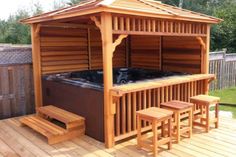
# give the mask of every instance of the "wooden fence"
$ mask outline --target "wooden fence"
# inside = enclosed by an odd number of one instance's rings
[[[28,47],[14,47],[4,46],[4,48],[0,46],[0,119],[29,114],[34,112],[34,103],[32,74],[31,53],[31,49]]]
[[[236,86],[236,53],[232,54],[226,54],[225,51],[220,51],[218,52],[214,52],[210,53],[210,61],[209,72],[216,75],[216,81],[213,81],[210,86],[210,89],[213,90],[223,89]]]

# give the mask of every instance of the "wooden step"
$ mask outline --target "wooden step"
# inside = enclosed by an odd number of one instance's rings
[[[30,116],[28,116],[20,119],[20,122],[35,130],[36,131],[49,138],[50,137],[59,135],[63,135],[68,132],[68,131],[48,121],[38,116],[34,115]]]
[[[69,112],[54,106],[50,105],[49,106],[45,106],[38,108],[38,111],[39,115],[41,114],[57,120],[64,123],[66,125],[66,129],[68,130],[73,129],[77,127],[84,127],[85,119],[82,117],[73,113]]]
[[[69,131],[43,118],[36,115],[30,115],[32,116],[27,116],[20,119],[20,122],[25,125],[31,128],[37,132],[41,134],[47,138],[49,144],[54,144],[68,140],[84,135],[85,131],[85,127],[76,128],[72,130]]]

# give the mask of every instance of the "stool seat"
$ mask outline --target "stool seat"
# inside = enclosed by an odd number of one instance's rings
[[[202,127],[206,129],[206,132],[209,132],[210,126],[210,122],[214,122],[215,124],[215,128],[218,128],[219,122],[219,105],[220,99],[221,98],[212,96],[204,95],[198,95],[190,98],[190,102],[193,103],[194,103],[194,118],[193,122],[194,126],[198,126]],[[210,108],[213,107],[215,108],[215,116],[211,121],[210,118]],[[200,122],[196,121],[200,119]]]
[[[221,98],[212,96],[204,95],[199,95],[191,97],[191,102],[193,103],[198,102],[196,103],[201,103],[210,104],[208,105],[217,103],[221,100],[219,99]]]
[[[150,107],[152,108],[144,109],[146,110],[137,111],[137,115],[141,115],[146,117],[150,119],[154,119],[159,120],[166,117],[170,116],[174,113],[173,112],[168,110],[154,107]]]
[[[153,107],[139,111],[136,112],[137,116],[137,142],[138,148],[143,148],[148,149],[152,151],[154,156],[155,157],[157,156],[157,149],[160,145],[167,144],[168,144],[168,149],[171,149],[172,145],[172,123],[171,119],[172,119],[173,112],[168,110],[154,107]],[[144,132],[142,135],[142,129],[141,129],[143,121],[144,123],[148,122],[151,124],[152,128],[153,137],[152,138],[152,142],[148,141],[148,136],[146,136],[144,135],[148,132]],[[161,136],[163,135],[163,131],[162,133],[159,137],[158,134],[158,128],[159,130],[158,124],[161,123],[161,128],[165,127],[164,126],[165,121],[169,121],[167,123],[168,129],[168,133],[167,137]]]
[[[175,132],[174,133],[174,138],[175,136],[178,144],[180,140],[180,136],[183,136],[187,133],[189,136],[190,139],[192,135],[192,112],[194,104],[186,102],[175,100],[172,101],[163,103],[161,103],[161,108],[167,109],[174,112],[173,116],[174,124],[174,128]],[[182,125],[181,123],[186,120],[188,120],[188,125]]]
[[[161,103],[161,106],[169,108],[176,110],[182,110],[186,109],[190,107],[194,107],[192,106],[195,104],[186,102],[175,100],[173,101],[168,102],[164,103]]]

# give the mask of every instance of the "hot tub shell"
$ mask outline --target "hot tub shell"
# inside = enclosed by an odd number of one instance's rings
[[[42,84],[43,82],[43,104],[46,105],[53,105],[84,117],[86,119],[85,123],[86,129],[85,134],[98,140],[102,142],[104,142],[104,111],[103,90],[96,89],[90,88],[86,88],[79,86],[73,85],[68,83],[57,81],[43,79]]]

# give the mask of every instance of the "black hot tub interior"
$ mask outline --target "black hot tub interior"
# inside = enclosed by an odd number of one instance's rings
[[[186,75],[186,73],[174,72],[165,71],[153,70],[137,68],[116,68],[114,69],[113,70],[113,83],[116,85],[131,83],[135,83],[134,82],[147,80],[161,78],[172,76],[181,75]],[[73,83],[84,83],[84,85],[95,85],[102,87],[103,85],[103,71],[101,70],[85,70],[87,71],[72,72],[70,73],[58,74],[47,77],[50,79],[57,80],[62,80]]]
[[[86,134],[100,141],[104,142],[104,135],[103,102],[103,70],[88,70],[84,71],[67,73],[48,75],[43,78],[43,97],[44,105],[53,105],[82,116],[86,118]],[[180,75],[186,75],[186,73],[170,72],[154,70],[150,70],[137,68],[117,68],[113,70],[113,82],[117,85],[142,81],[153,79],[165,79],[165,77]]]

